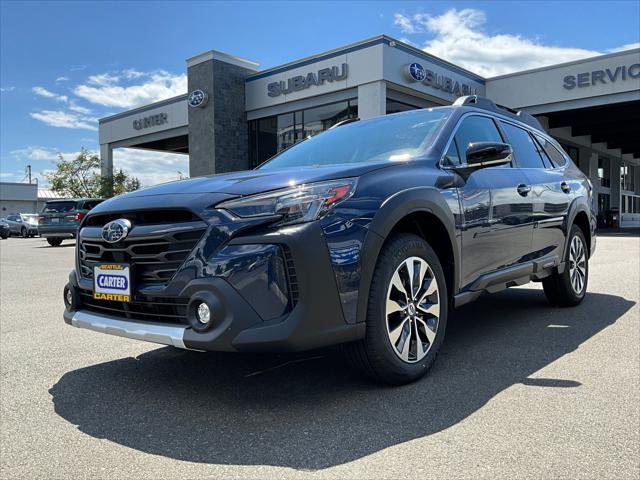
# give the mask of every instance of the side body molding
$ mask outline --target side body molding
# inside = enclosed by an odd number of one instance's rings
[[[366,318],[368,300],[370,286],[378,256],[386,239],[396,224],[405,217],[413,213],[424,212],[436,216],[442,223],[446,229],[453,253],[455,266],[453,283],[455,292],[450,292],[451,295],[455,294],[459,288],[460,245],[456,233],[454,214],[444,198],[442,191],[432,187],[415,187],[398,192],[383,202],[371,223],[364,244],[362,252],[362,270],[361,285],[358,297],[357,316],[357,322],[364,322]],[[454,194],[455,190],[451,190],[452,194],[456,195],[455,201],[457,204],[457,194]]]

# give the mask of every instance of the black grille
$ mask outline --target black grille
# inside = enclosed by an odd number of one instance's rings
[[[189,210],[177,209],[159,209],[161,210],[138,211],[119,213],[108,213],[91,215],[85,222],[84,226],[92,226],[101,227],[111,221],[118,219],[127,219],[131,221],[133,225],[147,225],[170,224],[189,222],[200,220],[199,218]]]
[[[82,308],[91,311],[108,315],[112,315],[129,319],[139,320],[160,323],[165,323],[188,324],[186,316],[188,299],[184,299],[167,297],[134,296],[131,302],[122,302],[98,300],[93,299],[92,292],[84,290],[79,290],[82,301]]]
[[[80,270],[82,277],[92,280],[94,266],[103,263],[125,263],[130,264],[135,287],[144,284],[163,284],[168,282],[193,249],[206,230],[206,224],[202,221],[191,221],[177,224],[134,224],[129,236],[122,241],[115,243],[108,243],[101,239],[101,226],[84,226],[81,231],[78,247]],[[125,214],[117,218],[126,218]]]
[[[286,263],[287,274],[291,298],[292,306],[296,305],[298,301],[299,295],[298,283],[295,269],[293,260],[289,249],[286,245],[282,245],[283,250]]]

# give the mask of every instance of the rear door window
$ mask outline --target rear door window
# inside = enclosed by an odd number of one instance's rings
[[[457,130],[454,139],[457,146],[461,164],[467,164],[466,153],[469,144],[480,142],[504,142],[497,127],[492,119],[485,116],[473,115],[464,118]]]
[[[73,201],[66,202],[56,202],[46,203],[43,208],[42,213],[63,213],[70,212],[76,209],[77,202]]]
[[[538,151],[536,144],[528,132],[528,131],[508,123],[500,122],[505,131],[508,139],[514,151],[517,164],[520,168],[544,168],[544,162]]]

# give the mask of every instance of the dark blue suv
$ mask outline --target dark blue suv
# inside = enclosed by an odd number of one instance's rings
[[[551,304],[570,307],[583,301],[587,286],[589,258],[595,249],[595,219],[590,182],[532,116],[498,107],[484,98],[473,96],[460,98],[453,106],[412,111],[361,121],[348,121],[281,153],[255,170],[179,181],[119,196],[97,206],[81,221],[75,266],[64,292],[66,322],[77,327],[194,350],[243,351],[297,351],[344,343],[348,359],[365,373],[391,385],[405,383],[421,377],[431,366],[444,338],[449,310],[471,301],[484,293],[539,280]]]

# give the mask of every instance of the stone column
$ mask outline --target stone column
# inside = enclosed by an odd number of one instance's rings
[[[189,107],[189,172],[191,177],[245,169],[249,168],[249,151],[248,128],[245,109],[245,81],[247,76],[258,71],[256,63],[216,51],[210,51],[187,60],[188,70],[188,91],[201,90],[207,95],[208,101],[200,107]]]

